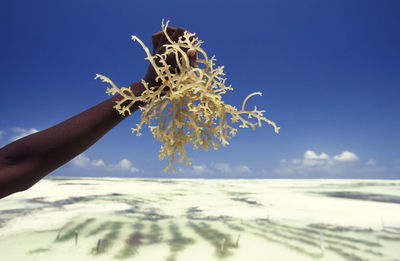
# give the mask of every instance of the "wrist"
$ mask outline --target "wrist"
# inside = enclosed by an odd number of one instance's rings
[[[137,101],[132,105],[129,104],[133,101],[130,98],[132,94],[132,92],[135,97],[140,97],[144,91],[145,89],[144,85],[140,82],[134,82],[128,87],[131,89],[131,93],[126,90],[124,91],[125,97],[123,94],[119,93],[111,98],[110,97],[110,102],[112,102],[113,104],[113,108],[116,108],[115,103],[117,102],[120,104],[121,108],[124,107],[130,107],[128,108],[130,112],[131,113],[126,113],[122,114],[125,117],[133,113],[137,110],[138,110],[140,106],[144,106],[146,104],[145,102]],[[118,106],[118,112],[121,114],[121,113]],[[121,105],[121,101],[123,101],[122,103]]]
[[[145,88],[143,84],[139,81],[135,82],[130,85],[130,87],[134,95],[137,97],[142,96],[140,95],[144,92]]]

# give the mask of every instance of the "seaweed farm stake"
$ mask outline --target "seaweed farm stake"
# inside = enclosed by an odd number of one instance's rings
[[[320,248],[323,253],[324,253],[325,248],[324,247],[324,239],[322,231],[320,231]]]
[[[63,228],[59,229],[59,230],[57,234],[56,241],[58,241],[60,239],[62,230],[64,229]]]
[[[75,230],[75,245],[77,245],[78,241],[78,230]]]
[[[240,237],[240,234],[239,234],[237,239],[236,242],[236,248],[238,248],[239,241]]]
[[[224,250],[225,238],[223,238],[221,244],[221,252],[225,251]]]
[[[101,244],[101,239],[99,239],[97,243],[96,252],[97,253],[99,253],[100,248]]]

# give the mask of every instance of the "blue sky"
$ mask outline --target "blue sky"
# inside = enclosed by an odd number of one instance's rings
[[[150,47],[152,34],[160,30],[162,18],[170,20],[172,26],[181,26],[197,35],[204,42],[203,47],[209,55],[215,54],[219,65],[224,65],[227,79],[235,90],[223,98],[228,103],[239,106],[250,92],[261,91],[264,96],[251,98],[249,105],[268,110],[266,116],[281,127],[281,134],[275,134],[269,125],[255,130],[241,129],[228,146],[217,151],[188,151],[194,162],[190,168],[177,164],[178,171],[174,174],[161,172],[168,162],[158,160],[159,143],[155,142],[147,130],[139,138],[129,132],[138,120],[138,114],[128,118],[76,159],[56,171],[52,175],[151,177],[252,178],[400,178],[400,90],[400,36],[399,1],[283,1],[228,1],[197,1],[152,1],[71,1],[1,1],[0,6],[0,74],[1,80],[0,113],[0,147],[5,145],[21,135],[50,127],[108,98],[105,93],[106,85],[93,79],[96,73],[108,76],[119,86],[126,86],[142,77],[147,67],[144,53],[139,44],[129,40],[134,33]]]

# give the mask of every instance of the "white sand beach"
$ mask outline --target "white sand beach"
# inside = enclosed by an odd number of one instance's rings
[[[29,190],[0,200],[0,261],[34,260],[161,260],[171,261],[187,260],[375,260],[400,260],[400,181],[362,180],[213,180],[191,179],[132,179],[110,178],[54,178],[43,180]]]

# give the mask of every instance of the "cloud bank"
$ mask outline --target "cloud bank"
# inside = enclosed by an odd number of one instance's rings
[[[133,166],[132,162],[125,158],[121,159],[117,164],[106,163],[101,159],[97,159],[93,160],[88,157],[82,153],[76,157],[68,163],[73,167],[82,170],[87,170],[96,172],[97,171],[102,171],[118,173],[122,172],[137,173],[139,172],[139,169]]]
[[[35,133],[39,131],[38,129],[34,128],[26,129],[18,127],[12,129],[14,136],[10,138],[10,141],[14,141],[29,135]]]
[[[209,177],[216,178],[231,178],[239,176],[245,177],[246,174],[251,174],[252,170],[246,165],[234,165],[223,162],[218,162],[216,163],[211,163],[207,165],[205,164],[199,165],[193,164],[192,166],[184,168],[179,168],[178,173],[186,176],[189,175],[200,177],[211,178]]]
[[[359,161],[359,157],[353,152],[346,150],[339,154],[338,155],[330,156],[327,153],[323,152],[319,154],[311,150],[306,150],[301,159],[294,159],[290,160],[282,159],[280,166],[274,169],[273,173],[280,175],[292,175],[295,179],[296,175],[312,175],[316,173],[320,174],[321,176],[324,174],[338,174],[350,169],[354,167],[353,164]],[[370,165],[374,162],[377,163],[373,160],[369,160],[365,165]]]

